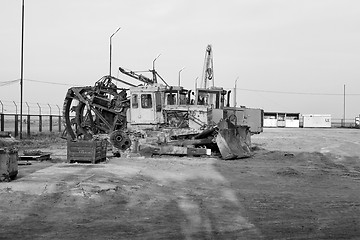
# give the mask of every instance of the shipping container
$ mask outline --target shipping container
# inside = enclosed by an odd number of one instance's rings
[[[331,115],[329,114],[303,114],[302,117],[303,123],[303,127],[306,128],[331,128]]]

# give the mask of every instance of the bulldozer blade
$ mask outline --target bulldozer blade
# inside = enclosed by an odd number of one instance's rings
[[[226,160],[250,157],[251,155],[249,136],[249,132],[248,127],[235,127],[237,128],[225,129],[219,129],[215,140],[222,156],[222,158]]]

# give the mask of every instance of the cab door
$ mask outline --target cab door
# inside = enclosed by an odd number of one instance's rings
[[[131,97],[131,123],[134,124],[150,124],[155,122],[155,108],[154,95],[151,93],[133,93]]]

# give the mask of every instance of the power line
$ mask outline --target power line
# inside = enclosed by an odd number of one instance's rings
[[[343,93],[330,93],[302,92],[279,91],[267,90],[255,89],[237,88],[235,89],[240,91],[259,92],[267,93],[284,94],[305,95],[326,96],[343,96]],[[62,83],[45,81],[30,79],[25,79],[23,80],[33,82],[44,83],[54,85],[73,86],[77,86],[79,85],[73,84]],[[20,79],[15,79],[17,80],[1,81],[0,82],[0,86],[5,86],[10,85],[16,83],[20,81]],[[347,93],[346,96],[360,96],[360,93]],[[232,90],[235,88],[225,88],[228,89]]]
[[[9,85],[14,84],[20,81],[20,79],[16,79],[16,80],[5,81],[1,81],[0,84],[0,86],[5,86]]]
[[[341,93],[320,93],[302,92],[295,92],[277,91],[266,90],[254,89],[236,88],[236,90],[244,91],[257,92],[269,93],[284,94],[288,94],[305,95],[310,95],[327,96],[343,96],[343,94]],[[354,93],[352,94],[346,94],[346,96],[360,96],[360,93]],[[234,88],[230,88],[228,89],[232,89]]]
[[[23,80],[31,82],[35,82],[48,84],[55,85],[72,86],[76,86],[75,84],[63,83],[53,82],[45,81],[30,79],[23,79]],[[0,82],[0,86],[4,86],[8,85],[13,84],[20,81],[20,79],[15,79],[17,80],[1,81]]]
[[[59,83],[55,82],[50,82],[37,80],[29,79],[24,79],[24,80],[32,82],[44,83],[53,85],[57,85],[70,86],[74,86],[74,84]]]

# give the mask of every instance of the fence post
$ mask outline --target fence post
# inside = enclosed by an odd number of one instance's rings
[[[42,121],[41,108],[38,102],[37,105],[39,109],[39,132],[42,132]]]
[[[59,132],[61,132],[61,128],[62,122],[61,121],[61,117],[59,114],[58,119],[58,126],[59,130],[58,128]]]
[[[28,113],[27,118],[27,135],[30,136],[30,116]]]
[[[39,132],[42,132],[42,115],[39,115]]]
[[[49,129],[51,133],[52,131],[52,115],[49,115]]]
[[[15,114],[15,133],[14,134],[16,138],[18,135],[18,116],[19,115]]]
[[[0,126],[1,129],[0,130],[3,131],[4,131],[4,115],[5,114],[1,113],[0,122],[1,120],[1,128]]]
[[[60,133],[61,131],[61,113],[60,108],[56,103],[56,108],[57,106],[59,114],[58,117],[58,129]]]
[[[49,129],[51,133],[52,131],[52,109],[50,105],[51,104],[46,104],[48,105],[50,110],[49,121],[50,121],[49,124]]]

